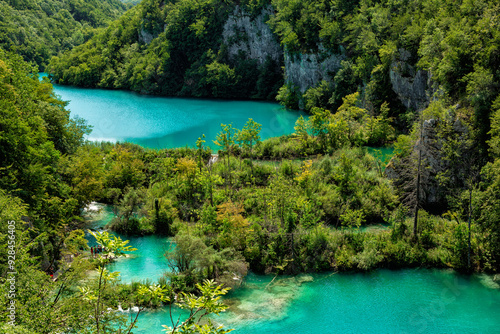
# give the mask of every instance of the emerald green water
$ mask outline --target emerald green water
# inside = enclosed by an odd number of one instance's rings
[[[381,165],[382,170],[384,170],[386,166],[394,155],[394,148],[392,147],[378,147],[380,148],[367,147],[367,152],[373,156],[378,160]]]
[[[234,311],[224,315],[221,321],[237,329],[237,333],[497,333],[500,325],[500,291],[485,287],[478,276],[467,277],[458,275],[451,271],[433,270],[402,270],[398,271],[378,270],[367,274],[325,274],[309,276],[310,282],[300,283],[300,279],[293,278],[279,282],[277,286],[266,291],[264,287],[269,278],[258,276],[249,277],[249,288],[236,292],[233,296],[240,300]]]
[[[120,237],[124,240],[129,240],[129,245],[138,250],[130,253],[125,257],[118,258],[115,262],[107,266],[107,270],[120,272],[120,280],[125,283],[129,283],[133,281],[140,281],[149,280],[153,283],[157,281],[168,269],[164,254],[168,249],[171,242],[170,238],[152,235],[139,237],[126,236],[115,233],[114,234]],[[92,205],[92,213],[87,213],[85,216],[90,228],[98,230],[102,228],[111,221],[114,216],[111,206],[93,203]],[[89,241],[89,246],[97,246],[95,240],[90,234],[86,234]]]
[[[280,277],[271,284],[272,276],[249,274],[242,288],[230,292],[225,301],[230,306],[229,310],[213,320],[235,329],[234,333],[248,334],[269,333],[429,333],[499,333],[500,323],[500,288],[486,275],[463,276],[449,270],[409,269],[396,271],[378,270],[368,273],[299,275],[295,277]],[[129,238],[133,246],[138,248],[134,256],[117,262],[108,269],[121,272],[123,281],[150,279],[155,280],[167,269],[161,256],[169,239],[153,236]],[[147,334],[160,333],[163,325],[170,324],[168,308],[141,314],[135,333]],[[105,207],[101,215],[93,218],[94,226],[98,227],[110,219],[112,212],[109,207]]]
[[[198,137],[205,133],[206,145],[214,149],[218,148],[212,143],[221,129],[221,123],[227,124],[232,123],[234,127],[241,129],[249,118],[253,118],[258,123],[262,124],[261,139],[293,133],[295,122],[299,116],[305,114],[298,111],[286,110],[277,103],[248,101],[236,101],[156,97],[139,95],[128,91],[91,89],[54,85],[55,92],[65,101],[69,101],[68,107],[71,112],[71,116],[78,116],[86,120],[94,128],[87,139],[95,141],[127,141],[151,148],[169,148],[189,146],[194,146]]]
[[[138,249],[126,258],[121,258],[107,266],[107,270],[120,272],[120,277],[121,281],[127,283],[133,281],[140,281],[149,280],[155,284],[162,275],[169,270],[163,253],[167,251],[171,241],[168,238],[156,236],[134,237],[127,237],[119,235],[122,239],[130,241],[129,245]]]
[[[451,271],[419,269],[393,271],[381,270],[363,274],[319,274],[282,279],[265,289],[272,277],[250,274],[247,278],[246,286],[232,293],[226,301],[230,306],[230,310],[213,320],[235,329],[234,333],[246,334],[255,333],[386,333],[498,333],[500,322],[500,290],[485,286],[484,278],[480,276],[461,276]],[[169,324],[169,313],[165,309],[140,315],[139,328],[133,332],[147,334],[158,333],[162,324]]]

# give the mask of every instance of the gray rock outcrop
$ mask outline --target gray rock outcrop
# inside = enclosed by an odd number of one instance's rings
[[[139,41],[140,43],[149,44],[155,37],[154,35],[148,32],[143,28],[142,27],[139,31]]]
[[[429,72],[421,70],[416,71],[414,67],[408,63],[410,57],[410,53],[403,49],[399,49],[399,58],[392,62],[389,74],[393,90],[406,108],[416,110],[421,110],[428,106],[430,99],[430,81]]]
[[[228,47],[228,53],[230,58],[234,58],[241,52],[245,53],[247,58],[257,60],[259,64],[264,63],[268,57],[279,63],[281,61],[283,53],[277,38],[266,23],[270,14],[272,14],[272,8],[269,6],[263,9],[259,15],[253,18],[238,6],[237,6],[226,22],[223,29],[223,41]]]
[[[286,51],[284,55],[285,65],[285,79],[287,83],[290,83],[297,87],[302,95],[309,87],[314,87],[323,80],[331,82],[335,74],[341,67],[341,60],[346,58],[342,55],[331,54],[325,51],[320,45],[318,53],[290,55]]]

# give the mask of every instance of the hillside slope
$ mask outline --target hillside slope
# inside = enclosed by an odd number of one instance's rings
[[[130,10],[121,18],[113,23],[104,31],[85,44],[51,61],[50,72],[58,83],[90,87],[130,89],[145,94],[195,96],[199,97],[206,96],[225,98],[273,98],[282,83],[281,65],[283,57],[263,51],[258,59],[250,57],[243,52],[230,56],[227,51],[229,45],[241,42],[244,32],[228,31],[227,23],[230,16],[244,15],[235,4],[218,0],[196,1],[187,0],[168,2],[157,0],[146,0]],[[255,35],[268,38],[280,49],[276,39],[269,28],[264,22],[269,15],[252,15],[253,22],[247,19],[248,28],[254,30]],[[256,26],[255,20],[260,20],[260,24]]]
[[[60,0],[23,1],[17,0],[2,0],[0,4],[0,47],[8,51],[14,51],[28,61],[34,61],[42,70],[51,57],[61,51],[68,50],[88,40],[94,33],[95,28],[104,27],[117,18],[128,8],[118,0],[72,0],[68,1]]]
[[[500,54],[498,47],[500,39],[496,1],[447,1],[443,2],[403,0],[399,1],[328,1],[318,0],[296,1],[287,0],[230,2],[217,0],[194,1],[190,0],[171,1],[145,0],[84,45],[54,59],[50,68],[54,78],[58,83],[92,87],[129,89],[146,94],[200,96],[231,98],[273,98],[276,84],[282,86],[277,98],[287,106],[309,110],[315,106],[336,110],[343,97],[359,90],[367,107],[377,112],[384,101],[388,102],[393,113],[424,108],[434,93],[438,91],[452,100],[487,105],[498,92]],[[475,98],[478,93],[487,96]]]

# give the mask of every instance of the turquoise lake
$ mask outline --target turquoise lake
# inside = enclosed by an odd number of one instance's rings
[[[93,128],[92,132],[87,139],[94,141],[128,141],[149,148],[169,148],[189,146],[194,148],[197,138],[205,134],[206,145],[216,150],[217,146],[213,144],[217,134],[221,131],[221,123],[227,124],[232,123],[234,127],[241,129],[250,117],[262,126],[260,137],[264,139],[294,132],[293,128],[298,117],[305,114],[301,112],[285,109],[277,103],[252,101],[235,101],[158,97],[146,96],[126,91],[77,88],[68,86],[54,85],[55,93],[60,96],[62,100],[70,102],[67,108],[71,111],[71,117],[77,116],[86,120]]]
[[[500,323],[500,288],[488,275],[461,275],[449,270],[408,269],[399,271],[379,270],[367,273],[331,273],[280,277],[269,285],[273,277],[250,273],[241,288],[231,291],[224,300],[230,306],[229,310],[213,320],[236,330],[232,333],[248,334],[281,333],[401,333],[499,333]],[[138,250],[128,258],[121,259],[107,268],[113,271],[119,271],[123,282],[159,279],[168,268],[162,255],[170,246],[170,239],[156,236],[141,237],[126,237]],[[138,327],[132,332],[146,334],[161,333],[162,325],[170,324],[168,308],[142,313],[139,318]],[[112,218],[112,212],[109,206],[96,205],[103,210],[92,218],[91,223],[94,228],[102,227]]]

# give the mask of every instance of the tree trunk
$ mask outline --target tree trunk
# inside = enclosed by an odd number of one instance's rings
[[[470,188],[469,191],[469,206],[468,225],[468,268],[470,271],[471,265],[471,224],[472,204],[472,188]]]
[[[421,159],[422,153],[420,148],[419,152],[418,167],[417,172],[416,193],[416,200],[414,212],[414,227],[413,231],[414,237],[418,237],[417,235],[418,217],[418,213],[420,201],[420,183],[421,163]]]
[[[421,167],[422,154],[423,136],[423,118],[421,114],[420,116],[420,130],[419,149],[419,153],[417,171],[416,194],[415,206],[414,213],[414,225],[413,234],[415,238],[418,238],[417,232],[418,222],[418,213],[420,202],[420,189]]]

